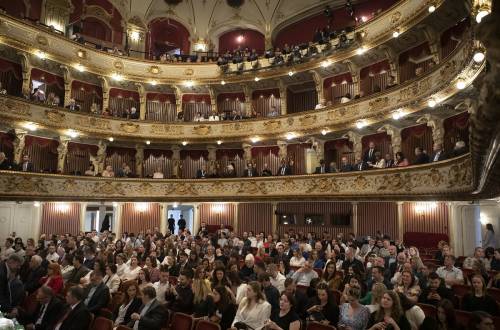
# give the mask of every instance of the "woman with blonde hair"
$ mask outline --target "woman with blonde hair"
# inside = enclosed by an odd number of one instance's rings
[[[198,266],[195,271],[193,280],[192,285],[192,289],[194,297],[193,299],[194,307],[194,317],[204,317],[209,315],[210,307],[213,306],[213,300],[211,294],[211,285],[209,281],[205,278],[205,271],[203,266]]]
[[[271,305],[266,300],[260,282],[253,281],[248,284],[246,297],[242,299],[232,325],[231,330],[235,330],[243,328],[245,325],[256,330],[260,330],[264,328],[271,315]]]
[[[370,312],[371,313],[373,313],[379,310],[380,306],[380,302],[385,291],[387,291],[387,287],[382,283],[374,283],[372,289],[369,294],[371,295],[371,301],[369,305],[366,305]]]

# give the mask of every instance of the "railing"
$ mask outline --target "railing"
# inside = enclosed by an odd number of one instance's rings
[[[281,199],[291,200],[310,199],[326,199],[330,198],[355,200],[360,199],[385,200],[441,199],[460,198],[467,195],[472,189],[472,176],[470,154],[430,164],[407,167],[342,173],[248,178],[214,179],[124,179],[73,176],[6,171],[0,171],[0,199],[49,200],[123,200],[172,201],[195,200],[208,201],[219,200],[238,201]]]

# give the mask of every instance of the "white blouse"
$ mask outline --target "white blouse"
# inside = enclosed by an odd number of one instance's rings
[[[240,304],[238,309],[234,320],[232,326],[237,322],[241,322],[256,330],[260,330],[264,328],[266,321],[270,319],[271,313],[271,305],[266,301],[262,301],[254,305],[252,309],[249,309],[247,305],[247,298],[243,298]]]

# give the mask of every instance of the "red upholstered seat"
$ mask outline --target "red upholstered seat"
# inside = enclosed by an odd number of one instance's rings
[[[218,324],[204,320],[200,320],[197,324],[195,330],[221,330],[220,326]]]
[[[306,330],[335,330],[337,329],[333,326],[325,325],[315,322],[310,322],[312,323],[308,323]]]
[[[457,296],[461,298],[462,297],[468,293],[472,292],[471,291],[471,286],[465,285],[461,285],[457,284],[452,286],[453,293]]]
[[[192,316],[182,313],[175,313],[172,320],[171,329],[180,330],[191,330],[192,326],[193,326],[193,320]]]
[[[471,313],[466,311],[460,310],[456,310],[455,312],[457,323],[465,326],[467,325],[471,317]]]
[[[119,325],[116,329],[117,330],[132,330],[132,329],[128,327],[123,325]]]
[[[500,289],[494,288],[489,288],[488,290],[487,288],[487,293],[491,296],[498,302],[500,302]]]
[[[102,317],[97,317],[94,321],[92,326],[91,329],[96,330],[112,330],[113,328],[113,321],[110,320],[110,319]]]
[[[429,317],[435,319],[437,318],[437,309],[434,305],[419,303],[418,306],[423,310],[426,317]]]
[[[322,269],[318,268],[314,268],[314,271],[319,275],[317,276],[321,278],[323,270],[322,272]]]

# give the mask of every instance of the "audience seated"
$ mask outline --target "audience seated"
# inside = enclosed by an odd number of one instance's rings
[[[84,289],[78,286],[74,286],[69,289],[66,295],[66,302],[68,306],[63,316],[56,325],[55,329],[62,330],[88,330],[92,320],[91,314],[84,303],[85,295]]]
[[[157,330],[161,328],[164,322],[164,320],[169,318],[169,313],[160,302],[156,299],[156,292],[154,288],[150,286],[146,286],[141,292],[143,305],[140,312],[136,312],[131,314],[130,319],[129,326],[134,329],[147,330]]]

